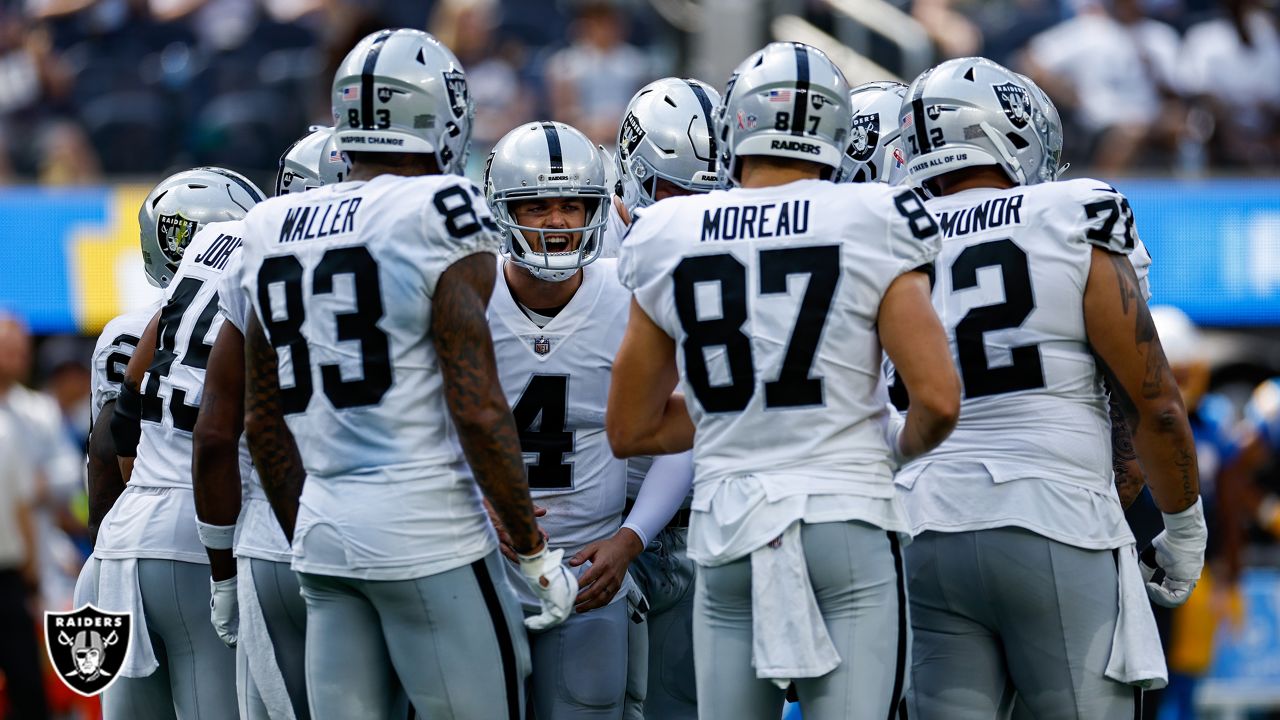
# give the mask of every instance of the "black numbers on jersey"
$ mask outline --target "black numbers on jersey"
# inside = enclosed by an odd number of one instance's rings
[[[565,454],[575,451],[574,432],[566,430],[568,375],[534,375],[511,410],[518,429],[522,452],[537,455],[537,462],[527,466],[529,487],[533,489],[568,489],[573,487],[573,465],[564,461]]]
[[[376,325],[384,314],[377,263],[364,246],[330,249],[323,255],[312,276],[313,296],[334,292],[334,279],[340,275],[350,275],[354,284],[355,311],[335,314],[337,341],[359,341],[362,377],[356,380],[343,380],[339,364],[333,363],[320,365],[324,393],[335,408],[351,408],[378,404],[393,383],[388,337]],[[287,415],[305,411],[313,393],[309,347],[301,331],[305,316],[302,281],[304,268],[294,256],[277,256],[264,260],[258,274],[258,298],[264,320],[264,330],[273,348],[289,348],[294,380],[292,387],[281,387],[283,410]],[[272,285],[283,285],[284,308],[274,307],[271,301]]]
[[[730,254],[692,256],[681,261],[674,273],[676,311],[687,337],[682,343],[686,376],[699,402],[707,412],[737,412],[746,408],[755,392],[755,369],[750,339],[741,329],[748,316],[746,267]],[[841,250],[836,245],[762,250],[760,254],[760,295],[785,294],[790,275],[808,275],[808,281],[777,379],[764,383],[766,408],[783,408],[821,405],[824,401],[823,379],[809,376],[839,278]],[[700,319],[696,297],[697,285],[717,284],[720,297],[720,316]],[[729,374],[729,384],[712,385],[706,351],[722,347]]]
[[[1086,238],[1109,245],[1116,224],[1122,217],[1125,224],[1125,249],[1130,250],[1134,248],[1136,243],[1136,234],[1134,216],[1131,208],[1126,198],[1121,197],[1105,199],[1084,205],[1087,218],[1091,220],[1103,215],[1103,225],[1099,228],[1091,228],[1086,231]]]
[[[453,185],[443,189],[434,196],[433,203],[436,209],[445,219],[446,230],[455,238],[465,238],[485,228],[496,230],[496,224],[489,218],[481,218],[476,212],[467,191],[461,185]]]
[[[218,297],[215,292],[195,317],[188,343],[180,352],[177,348],[177,337],[192,305],[204,283],[200,278],[184,277],[179,283],[168,303],[161,310],[157,333],[156,349],[144,383],[141,402],[141,420],[159,423],[162,419],[164,403],[158,392],[163,378],[169,375],[175,362],[201,371],[206,368],[212,346],[204,340],[218,312]],[[186,404],[187,391],[174,386],[168,405],[175,429],[190,432],[194,429],[199,409],[198,405]]]
[[[121,349],[117,349],[109,354],[105,359],[105,376],[107,381],[115,385],[120,385],[124,380],[124,372],[132,356],[132,350],[127,353]],[[126,333],[118,336],[112,340],[111,346],[118,348],[125,346],[135,349],[140,340],[138,337]]]
[[[1005,296],[1005,302],[971,309],[957,324],[954,331],[966,398],[974,398],[1045,387],[1045,381],[1039,344],[1031,344],[1011,348],[1012,363],[1005,366],[990,367],[987,357],[983,333],[1020,327],[1035,308],[1026,253],[1009,238],[986,242],[968,247],[955,260],[951,267],[952,292],[978,287],[978,270],[987,267],[1000,267]]]
[[[938,227],[932,215],[928,212],[919,196],[916,195],[914,191],[908,190],[894,197],[894,204],[902,216],[907,219],[913,236],[917,239],[927,238],[938,233]]]

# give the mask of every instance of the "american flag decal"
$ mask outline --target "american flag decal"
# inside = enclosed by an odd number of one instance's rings
[[[768,92],[767,97],[770,102],[792,102],[792,91],[788,89],[786,90],[772,90]]]
[[[343,101],[356,101],[360,99],[360,85],[350,85],[342,88],[341,95]]]

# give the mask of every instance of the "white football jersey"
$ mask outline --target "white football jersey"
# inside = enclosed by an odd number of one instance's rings
[[[773,187],[716,191],[703,195],[669,198],[641,211],[622,245],[619,276],[651,319],[676,340],[681,387],[696,427],[694,509],[698,510],[706,493],[723,479],[754,474],[771,497],[830,494],[892,498],[892,471],[885,433],[887,397],[879,369],[881,350],[876,324],[882,297],[897,276],[932,262],[938,248],[937,226],[919,198],[911,191],[880,184],[844,184],[807,180]]]
[[[928,207],[938,220],[944,241],[937,261],[932,300],[946,330],[963,385],[962,408],[956,431],[938,448],[902,467],[897,479],[913,530],[963,531],[1005,526],[1020,526],[1069,544],[1092,548],[1113,547],[1132,541],[1113,488],[1110,428],[1106,394],[1086,334],[1082,302],[1094,245],[1128,256],[1139,245],[1128,200],[1107,184],[1089,178],[1006,189],[975,189],[929,200]]]
[[[158,301],[150,305],[117,316],[106,324],[96,343],[91,362],[91,389],[92,422],[96,422],[103,407],[109,402],[118,398],[128,363],[148,324],[162,304]]]
[[[617,280],[616,261],[603,258],[585,267],[583,281],[571,300],[545,327],[539,328],[518,305],[500,271],[490,306],[489,315],[500,378],[518,428],[534,503],[549,511],[538,522],[548,534],[551,546],[572,554],[589,543],[608,537],[619,528],[626,497],[627,463],[614,457],[605,434],[604,418],[613,363],[628,321],[630,295]]]
[[[246,218],[242,281],[257,318],[278,354],[282,404],[307,473],[295,535],[293,566],[300,571],[372,579],[409,579],[462,566],[492,551],[497,545],[448,413],[431,331],[432,299],[438,279],[454,262],[474,253],[495,253],[502,243],[480,190],[459,176],[406,177],[385,175],[366,181],[341,183],[269,200],[254,207]],[[315,527],[328,527],[311,542]]]

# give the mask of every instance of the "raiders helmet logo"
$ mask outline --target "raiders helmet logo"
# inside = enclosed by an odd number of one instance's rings
[[[618,144],[623,158],[629,157],[638,147],[646,134],[634,113],[628,113],[620,126]]]
[[[450,106],[455,118],[462,118],[466,113],[468,105],[468,89],[465,75],[460,71],[450,71],[443,73],[444,84],[447,90]]]
[[[63,683],[76,693],[88,697],[98,695],[114,682],[128,654],[132,625],[131,613],[113,613],[102,611],[90,604],[71,612],[45,612],[45,640],[49,659]]]
[[[856,116],[851,125],[850,140],[847,153],[850,157],[859,162],[866,162],[873,156],[879,140],[879,118],[878,114]]]
[[[1000,85],[994,85],[993,89],[1006,115],[1015,128],[1021,129],[1026,127],[1031,117],[1031,104],[1029,95],[1026,89],[1014,83],[1008,83]]]
[[[551,343],[549,339],[544,336],[535,337],[532,344],[534,352],[539,355],[547,355],[551,349]]]
[[[194,236],[198,228],[198,222],[187,219],[177,214],[159,216],[157,227],[158,244],[167,260],[174,265],[180,262],[183,252]]]

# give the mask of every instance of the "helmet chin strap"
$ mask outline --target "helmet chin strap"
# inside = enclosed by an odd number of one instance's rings
[[[980,126],[1001,156],[1009,170],[1013,172],[1015,182],[1019,185],[1026,185],[1026,175],[1019,161],[1007,149],[1007,139],[1003,137],[988,122],[982,121]]]

